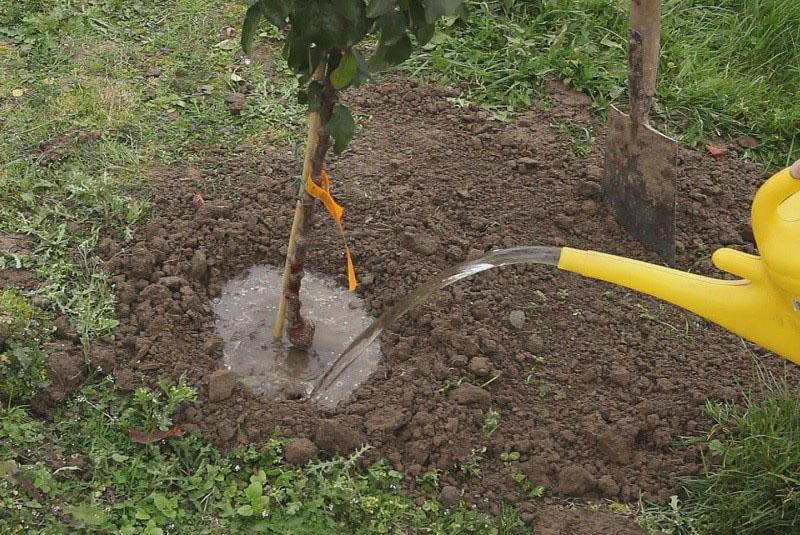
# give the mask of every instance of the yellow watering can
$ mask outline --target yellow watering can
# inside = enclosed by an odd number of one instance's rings
[[[752,207],[752,227],[760,257],[727,248],[716,250],[711,259],[716,267],[739,278],[735,280],[722,280],[687,273],[661,266],[593,251],[563,248],[557,265],[560,269],[623,286],[664,300],[688,310],[800,365],[800,162],[780,172],[763,184],[755,196]]]

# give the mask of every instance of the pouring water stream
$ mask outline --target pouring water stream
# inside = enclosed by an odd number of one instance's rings
[[[538,264],[558,266],[562,248],[546,246],[527,246],[495,250],[480,258],[462,263],[443,272],[420,287],[384,313],[356,338],[325,372],[309,396],[319,400],[324,394],[359,358],[370,344],[390,325],[409,310],[421,304],[437,291],[468,277],[493,268],[521,264]]]

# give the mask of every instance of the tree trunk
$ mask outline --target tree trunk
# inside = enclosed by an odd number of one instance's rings
[[[288,274],[284,291],[286,303],[287,331],[290,343],[297,348],[307,349],[312,345],[315,327],[314,323],[302,315],[301,308],[300,291],[302,279],[304,275],[304,266],[308,247],[313,239],[312,233],[315,199],[306,191],[305,180],[309,176],[317,182],[323,168],[325,156],[332,142],[325,128],[330,118],[337,99],[336,91],[330,81],[330,67],[322,78],[323,92],[315,132],[309,132],[309,143],[306,151],[303,181],[301,185],[300,202],[298,207],[300,211],[294,245],[287,254]]]

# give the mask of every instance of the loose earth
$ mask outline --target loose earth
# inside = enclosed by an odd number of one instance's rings
[[[296,164],[290,147],[199,147],[192,167],[153,168],[150,179],[154,203],[153,217],[124,248],[110,239],[103,241],[102,256],[118,294],[119,334],[113,346],[93,348],[92,356],[126,388],[184,374],[201,393],[200,404],[183,410],[179,422],[225,448],[265,441],[276,426],[294,440],[287,448],[287,459],[299,464],[320,455],[347,454],[363,442],[372,445],[366,460],[382,458],[407,475],[411,493],[431,492],[414,479],[438,468],[444,501],[465,500],[497,513],[502,502],[515,504],[546,533],[593,533],[609,531],[637,533],[639,529],[621,518],[558,510],[567,497],[634,502],[641,498],[665,501],[680,488],[677,478],[701,472],[704,448],[685,446],[680,437],[699,433],[709,424],[701,409],[706,399],[736,400],[751,382],[754,358],[770,369],[799,377],[789,365],[714,325],[658,301],[626,290],[543,267],[522,266],[489,271],[441,292],[394,326],[380,341],[385,358],[374,374],[334,409],[297,399],[267,400],[234,381],[220,391],[215,381],[231,381],[222,368],[222,339],[215,331],[211,301],[219,297],[224,284],[259,263],[282,267],[294,203]],[[451,105],[449,92],[400,79],[346,94],[363,126],[348,152],[330,164],[335,197],[346,207],[345,224],[361,282],[358,292],[374,316],[438,272],[493,248],[521,245],[548,245],[587,248],[658,262],[616,225],[600,198],[603,131],[586,159],[575,156],[568,137],[558,134],[557,123],[585,124],[593,118],[586,98],[554,85],[550,105],[524,112],[511,124],[492,121],[484,111]],[[752,195],[768,174],[736,157],[735,149],[720,160],[682,148],[679,162],[678,267],[719,276],[709,262],[710,252],[724,245],[755,253],[747,217]],[[346,285],[341,239],[324,211],[318,210],[308,267]],[[53,363],[64,368],[56,385],[36,401],[44,413],[77,383],[69,362]],[[546,489],[545,498],[532,499],[511,476],[518,473]],[[494,431],[485,426],[490,409],[498,413]]]

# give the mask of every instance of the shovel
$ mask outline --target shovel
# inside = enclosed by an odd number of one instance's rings
[[[632,0],[629,36],[629,64],[628,69],[630,104],[630,116],[613,106],[610,110],[603,185],[603,195],[618,223],[635,237],[646,248],[657,253],[671,266],[675,262],[675,215],[677,160],[677,143],[649,126],[649,112],[656,85],[660,47],[660,0]]]

